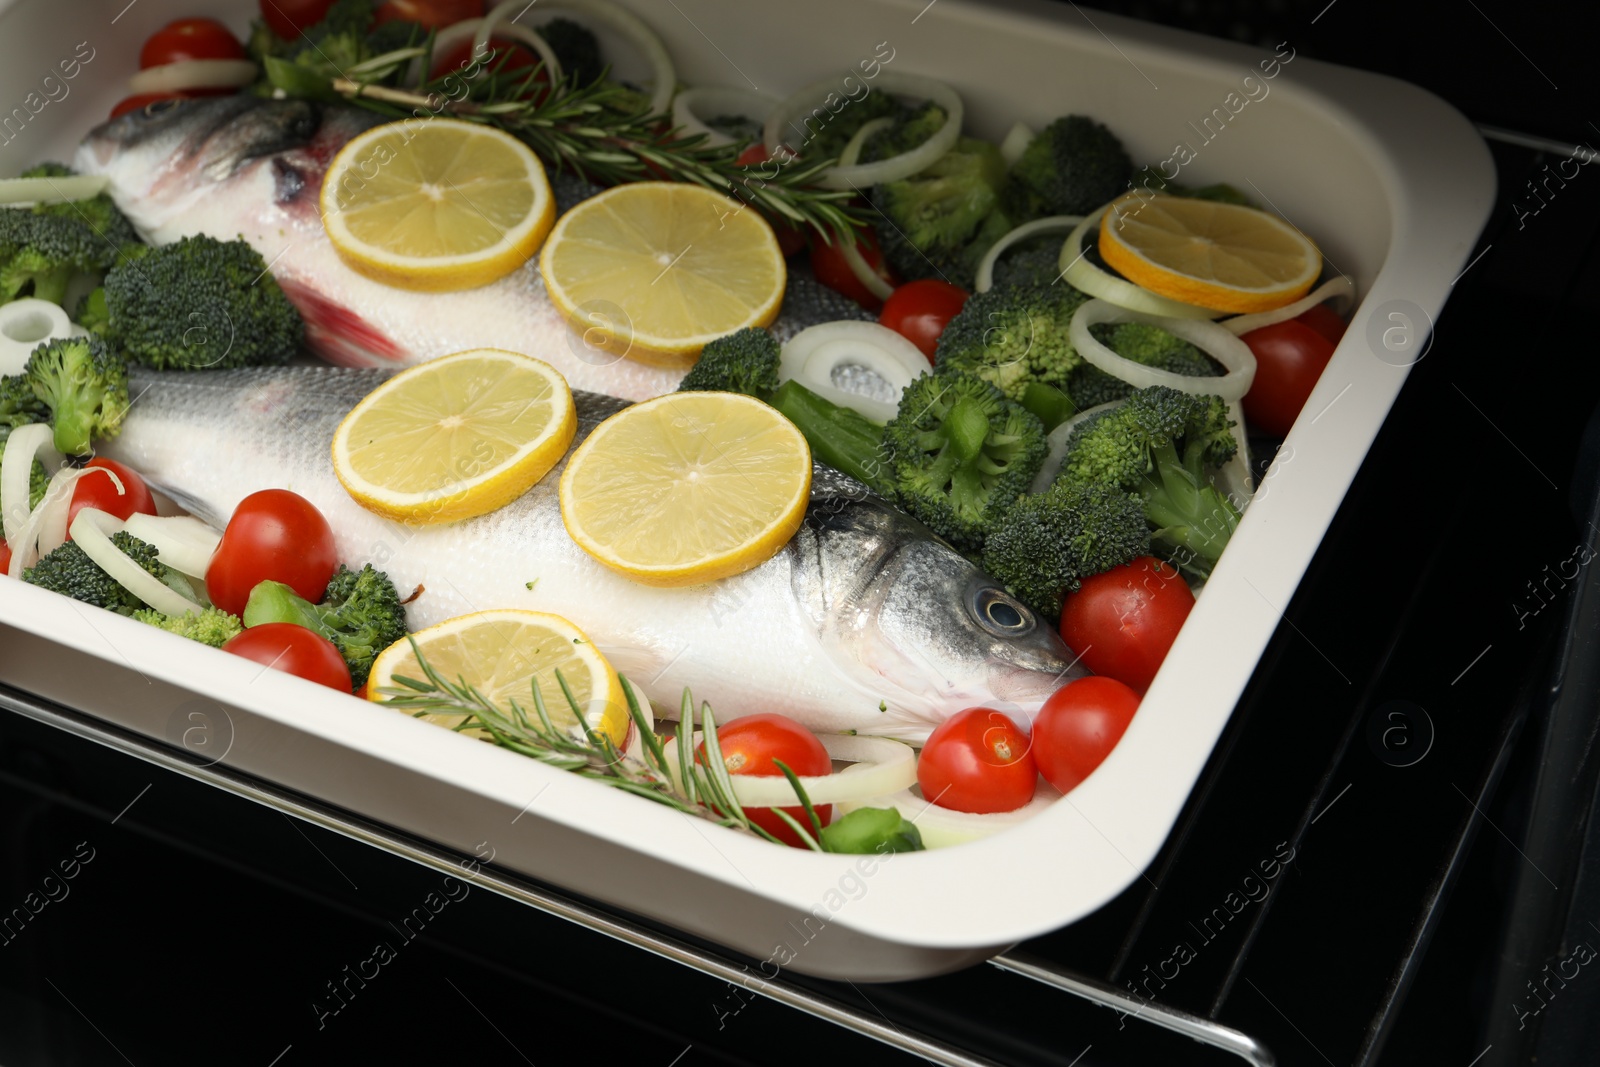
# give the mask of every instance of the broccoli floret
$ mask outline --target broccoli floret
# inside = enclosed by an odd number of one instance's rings
[[[991,527],[1029,486],[1047,451],[1044,429],[1038,418],[977,375],[948,373],[921,376],[903,391],[898,414],[885,429],[885,441],[898,503],[958,549],[977,552]]]
[[[365,51],[372,58],[405,48],[422,45],[427,39],[429,32],[427,28],[415,22],[393,19],[377,25],[366,35]]]
[[[590,30],[575,21],[557,17],[534,31],[547,42],[560,65],[564,75],[570,81],[575,78],[578,86],[588,86],[603,76],[605,67],[598,40]]]
[[[1195,346],[1158,327],[1136,322],[1116,324],[1101,324],[1091,327],[1091,335],[1122,357],[1154,368],[1188,376],[1218,376],[1220,371],[1216,364]],[[1127,398],[1135,387],[1087,363],[1074,370],[1068,381],[1067,391],[1080,410]]]
[[[350,670],[353,690],[364,686],[376,656],[393,643],[407,636],[404,606],[390,578],[369,564],[355,572],[341,565],[330,579],[322,603],[313,604],[296,594],[289,586],[273,581],[260,582],[251,592],[241,619],[246,627],[275,622],[286,622],[304,626],[322,635],[337,647]]]
[[[1084,215],[1115,198],[1127,185],[1134,164],[1119,140],[1107,127],[1082,116],[1072,115],[1055,120],[1032,140],[1011,169],[1005,192],[1005,205],[1009,214],[1019,222],[1045,215]]]
[[[0,208],[0,304],[28,295],[61,304],[69,282],[76,276],[104,271],[117,260],[119,247],[100,237],[84,222],[55,214],[42,214],[23,208]]]
[[[1008,248],[994,264],[992,281],[994,288],[1022,286],[1046,286],[1056,283],[1062,272],[1059,263],[1062,243],[1060,237],[1027,240]]]
[[[102,193],[90,198],[60,202],[36,204],[33,208],[34,213],[67,218],[82,223],[114,249],[119,249],[126,245],[142,243],[132,225],[117,207],[109,195]],[[59,178],[76,176],[71,168],[59,163],[48,162],[24,172],[20,177],[29,178]]]
[[[870,90],[865,96],[852,101],[835,114],[820,105],[810,113],[796,118],[791,123],[790,132],[797,138],[789,144],[811,161],[819,161],[840,156],[849,142],[866,122],[882,118],[898,119],[907,113],[907,109],[886,93]],[[867,155],[873,138],[868,138],[859,161],[869,161],[874,157]]]
[[[984,543],[983,569],[1044,618],[1056,619],[1061,613],[1063,594],[1077,590],[1081,580],[1150,553],[1150,537],[1141,498],[1106,484],[1057,483],[1044,493],[1026,496],[1016,503]]]
[[[939,337],[936,349],[936,368],[976,374],[997,387],[1013,400],[1021,400],[1029,381],[1065,389],[1072,371],[1084,362],[1068,336],[1072,315],[1089,297],[1064,282],[1046,286],[995,288],[972,297]]]
[[[721,391],[734,392],[765,399],[778,388],[779,343],[763,328],[747,327],[707,344],[696,363],[685,376],[678,387],[678,391]]]
[[[1206,471],[1231,459],[1237,448],[1226,402],[1217,396],[1188,394],[1160,386],[1136,391],[1125,403],[1082,422],[1070,436],[1058,484],[1077,485],[1101,483],[1140,495],[1153,540],[1170,548],[1181,568],[1202,577],[1209,574],[1237,524],[1240,512],[1212,484]]]
[[[241,238],[229,242],[198,234],[159,248],[150,248],[112,268],[105,278],[106,336],[120,347],[132,361],[159,369],[225,369],[286,363],[303,342],[304,328],[300,315],[281,290],[262,257]]]
[[[125,615],[131,615],[145,606],[141,600],[105,572],[74,542],[68,541],[45,555],[32,567],[23,571],[23,580],[80,601]],[[173,572],[158,561],[156,548],[122,531],[110,535],[113,545],[151,574],[170,585]]]
[[[886,117],[894,119],[893,123],[869,136],[863,143],[859,163],[875,162],[901,155],[918,147],[940,130],[946,124],[948,112],[930,101],[915,108],[906,108],[882,93],[874,93],[852,105],[850,110],[861,109],[861,115],[851,115],[852,128],[839,145],[840,149],[865,122],[871,119]],[[876,97],[881,99],[871,108],[861,106]]]
[[[131,617],[137,620],[215,648],[221,648],[228,640],[242,632],[243,626],[239,617],[209,605],[198,615],[188,613],[176,616],[166,615],[154,609],[145,608],[135,611]]]
[[[49,408],[35,395],[31,384],[24,374],[0,377],[0,446],[14,429],[29,424],[49,421],[50,415]]]
[[[50,408],[56,449],[71,456],[89,453],[93,439],[118,435],[129,404],[127,364],[98,337],[57,338],[39,346],[30,357],[23,373],[36,397]]]
[[[104,287],[100,286],[86,294],[81,298],[72,316],[73,321],[87,331],[104,336],[109,331],[109,315]]]
[[[1255,202],[1235,187],[1226,183],[1217,183],[1197,188],[1191,188],[1165,178],[1153,167],[1147,166],[1138,171],[1129,182],[1130,188],[1184,197],[1208,200],[1256,208]]]
[[[980,140],[962,137],[951,150],[914,176],[873,187],[871,198],[879,217],[873,223],[886,260],[905,279],[936,277],[970,284],[974,268],[982,253],[1010,228],[1009,222],[995,213],[1005,176],[1005,163],[995,146]],[[981,243],[982,249],[974,254],[973,245]]]
[[[341,77],[344,70],[369,58],[366,39],[373,22],[374,4],[369,0],[336,0],[319,22],[305,29],[299,37],[287,44],[286,55],[297,64],[331,77]]]

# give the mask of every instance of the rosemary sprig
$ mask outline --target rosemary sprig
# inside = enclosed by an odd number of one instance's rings
[[[691,754],[694,700],[686,687],[676,730],[678,767],[674,777],[665,748],[645,715],[630,681],[621,679],[629,714],[641,738],[642,760],[619,750],[609,737],[592,729],[569,684],[558,669],[556,676],[567,710],[581,727],[581,733],[555,725],[536,679],[531,682],[532,718],[514,697],[503,707],[462,677],[453,683],[440,675],[418,648],[414,636],[408,638],[424,679],[395,676],[396,686],[379,688],[390,707],[413,714],[462,716],[454,730],[483,729],[497,745],[727,827],[743,830],[778,844],[783,842],[750,821],[740,808],[718,739],[716,722],[709,705],[701,704],[701,720],[705,757],[702,764]],[[820,821],[797,779],[784,767],[813,826],[820,832]],[[803,831],[800,836],[818,851],[824,850]]]
[[[820,189],[813,182],[834,160],[773,162],[754,168],[738,163],[738,145],[711,146],[704,135],[666,128],[639,93],[604,76],[581,86],[575,76],[550,90],[535,81],[543,64],[507,75],[492,61],[480,76],[469,79],[453,73],[408,90],[381,84],[420,50],[408,48],[402,58],[398,53],[377,57],[325,83],[329,92],[357,106],[394,118],[441,115],[492,125],[518,137],[558,172],[566,170],[602,186],[642,180],[678,180],[719,191],[773,218],[816,229],[829,239],[867,225],[864,215],[850,204],[853,192]],[[315,88],[278,83],[292,95],[321,95]]]

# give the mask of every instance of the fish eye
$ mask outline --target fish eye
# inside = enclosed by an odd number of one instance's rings
[[[1015,638],[1031,632],[1035,624],[1033,613],[1025,606],[1004,592],[994,588],[984,588],[977,591],[973,599],[973,614],[981,627],[996,637]]]
[[[168,98],[150,102],[144,107],[143,112],[146,117],[157,117],[178,107],[183,101],[177,98]]]

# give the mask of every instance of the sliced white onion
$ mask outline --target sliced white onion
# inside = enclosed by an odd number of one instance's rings
[[[537,0],[540,12],[556,10],[581,12],[622,35],[637,47],[651,69],[653,77],[651,107],[654,113],[669,114],[671,102],[677,87],[676,69],[660,37],[645,23],[625,8],[608,0]],[[501,24],[495,32],[506,33],[517,25],[513,19],[534,6],[526,0],[505,0],[486,15],[485,22]],[[479,30],[483,40],[490,35]]]
[[[19,578],[24,570],[34,565],[40,557],[60,546],[65,540],[68,519],[76,482],[84,474],[84,470],[68,467],[63,467],[53,475],[39,504],[30,514],[28,520],[11,543],[12,557],[7,576]]]
[[[1068,234],[1083,221],[1083,216],[1066,215],[1046,217],[1031,221],[1015,228],[995,242],[981,260],[976,272],[975,291],[980,293],[989,291],[993,286],[993,270],[1002,254],[1013,245],[1041,234],[1058,233]]]
[[[111,577],[147,605],[167,615],[200,614],[203,610],[200,605],[176,592],[116,547],[109,535],[122,528],[122,521],[99,509],[83,508],[73,520],[70,529],[72,538],[85,554]]]
[[[980,839],[1021,824],[1046,810],[1061,798],[1061,794],[1041,779],[1031,802],[1011,812],[980,814],[962,812],[932,804],[910,788],[885,796],[839,802],[835,815],[839,817],[859,808],[894,808],[918,829],[925,847],[932,849],[952,846]]]
[[[12,542],[28,521],[32,510],[29,504],[29,483],[32,465],[36,458],[49,470],[59,469],[64,462],[64,456],[54,448],[52,428],[47,424],[35,423],[14,429],[7,440],[0,466],[0,528],[15,554],[17,547]]]
[[[689,134],[704,134],[708,145],[719,146],[735,143],[732,138],[708,126],[702,116],[737,115],[762,125],[768,115],[781,101],[771,94],[745,87],[699,86],[686,89],[678,93],[672,103],[673,124]]]
[[[893,286],[867,264],[853,235],[835,234],[834,239],[841,242],[840,251],[843,258],[859,282],[880,300],[887,300],[894,290]]]
[[[1283,307],[1269,311],[1236,316],[1221,321],[1221,325],[1238,335],[1297,317],[1313,307],[1331,299],[1339,302],[1341,315],[1354,301],[1355,290],[1354,279],[1341,275],[1331,279],[1314,289],[1304,297]]]
[[[1166,298],[1104,270],[1092,261],[1082,248],[1083,238],[1105,213],[1109,205],[1100,208],[1084,218],[1063,245],[1060,266],[1064,279],[1078,289],[1112,304],[1151,314],[1190,319],[1217,319],[1226,313],[1189,305]]]
[[[1224,400],[1237,400],[1247,392],[1255,376],[1256,360],[1248,346],[1235,335],[1217,323],[1190,319],[1176,319],[1142,313],[1096,299],[1085,303],[1073,314],[1068,334],[1076,350],[1091,364],[1138,388],[1165,386],[1192,394],[1221,396]],[[1158,327],[1192,344],[1221,364],[1227,372],[1221,377],[1183,375],[1140,364],[1119,355],[1093,337],[1089,327],[1100,324],[1114,324],[1136,322]]]
[[[530,28],[509,21],[507,17],[515,18],[512,12],[525,12],[530,5],[516,0],[507,0],[489,11],[473,31],[471,56],[487,56],[491,37],[498,31],[503,36],[513,38],[526,45],[538,54],[552,86],[560,84],[564,76],[560,63],[547,42]]]
[[[1030,493],[1037,494],[1047,491],[1058,475],[1063,464],[1069,438],[1076,427],[1091,417],[1120,405],[1123,400],[1116,400],[1095,406],[1077,413],[1051,431],[1047,438],[1049,449],[1045,460],[1030,487]]]
[[[16,375],[22,373],[30,356],[38,345],[52,339],[70,337],[73,326],[65,310],[53,302],[34,298],[24,298],[0,305],[0,375]]]
[[[257,66],[246,60],[232,59],[196,59],[171,63],[142,70],[129,80],[129,95],[168,93],[201,88],[233,88],[247,86],[257,78]]]
[[[1230,431],[1238,446],[1234,455],[1216,471],[1212,479],[1216,488],[1242,513],[1253,497],[1254,489],[1251,475],[1246,424],[1241,402],[1236,400],[1229,404],[1229,415],[1235,424]]]
[[[876,133],[893,125],[894,118],[886,116],[870,120],[862,125],[847,143],[840,155],[838,165],[842,167],[848,167],[856,165],[867,140]]]
[[[872,163],[833,167],[823,173],[816,184],[823,188],[833,190],[864,190],[869,186],[897,180],[918,173],[947,153],[959,138],[965,109],[960,97],[951,87],[934,79],[900,72],[880,71],[874,90],[907,95],[932,101],[946,111],[945,125],[919,146],[898,156]],[[830,95],[839,96],[843,80],[835,78],[813,83],[784,100],[767,118],[763,140],[769,154],[776,157],[792,120],[821,106]],[[802,122],[798,132],[809,135]]]
[[[203,579],[211,559],[220,543],[221,534],[199,519],[186,515],[162,517],[136,513],[127,520],[123,528],[133,536],[153,546],[160,562],[188,576]]]
[[[1032,129],[1023,123],[1017,122],[1002,141],[999,150],[1008,167],[1013,166],[1025,151],[1036,135]]]
[[[93,197],[104,191],[109,184],[109,175],[77,175],[65,177],[40,177],[0,179],[0,205],[16,206],[65,202]]]
[[[928,360],[915,345],[898,333],[874,322],[847,320],[819,324],[800,331],[782,347],[778,372],[780,381],[794,379],[827,400],[853,410],[878,423],[887,423],[897,413],[899,396],[906,386],[931,369]],[[833,382],[834,368],[852,364],[863,366],[877,375],[894,390],[893,402],[842,389]]]
[[[909,745],[889,738],[838,734],[818,734],[818,738],[834,760],[852,763],[842,771],[823,776],[797,776],[813,805],[836,804],[899,792],[916,781],[916,753]],[[781,775],[767,776],[733,775],[731,779],[736,800],[744,807],[786,807],[799,805],[799,799],[788,780]],[[668,766],[676,777],[678,767],[676,738],[670,738],[663,744]],[[702,736],[697,730],[692,742],[698,747]]]

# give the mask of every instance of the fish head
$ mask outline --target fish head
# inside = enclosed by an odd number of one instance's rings
[[[815,495],[805,523],[791,546],[795,556],[791,574],[798,599],[810,616],[826,651],[844,674],[882,704],[881,725],[867,731],[919,742],[946,718],[968,707],[991,706],[1026,722],[1059,687],[1086,673],[1049,620],[1039,616],[922,524],[865,492]]]
[[[158,101],[100,125],[89,133],[81,144],[79,158],[97,172],[174,167],[201,173],[213,181],[221,181],[246,163],[310,143],[321,125],[318,105],[301,100],[269,100],[243,95],[192,100]]]

